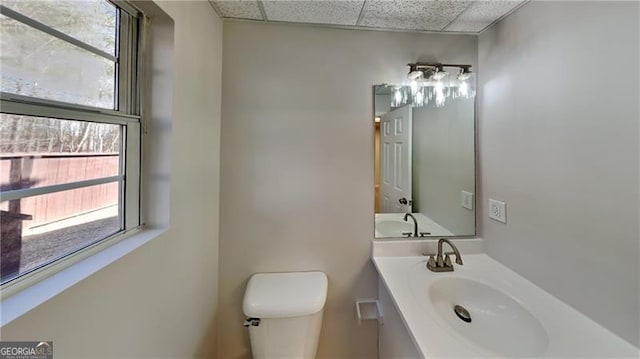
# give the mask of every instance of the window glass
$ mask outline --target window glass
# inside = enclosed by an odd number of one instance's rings
[[[137,58],[137,16],[124,12],[105,0],[1,0],[4,14],[0,14],[0,85],[2,92],[29,97],[28,102],[18,96],[3,96],[0,100],[4,112],[0,114],[0,274],[3,287],[22,275],[36,270],[84,249],[93,244],[139,226],[139,193],[140,133],[139,118],[128,114],[139,112],[139,105],[132,94],[137,93],[137,67],[128,68]],[[117,105],[118,96],[128,103],[127,108],[120,111]],[[108,113],[98,113],[95,108],[115,110]],[[131,51],[121,51],[117,48],[126,44]],[[126,58],[119,59],[119,53],[126,53]],[[120,72],[128,75],[119,77]]]
[[[0,183],[3,191],[32,188],[75,182],[119,175],[121,154],[121,125],[16,115],[1,113],[0,118]]]
[[[3,0],[2,5],[30,18],[88,44],[111,55],[116,55],[116,29],[117,9],[110,3],[106,1],[66,0]]]
[[[0,262],[2,269],[1,277],[3,283],[13,278],[85,247],[122,230],[120,204],[120,182],[104,184],[35,196],[0,202],[0,212],[2,247]]]
[[[2,38],[0,49],[2,58],[1,87],[3,92],[84,105],[111,109],[115,109],[115,84],[116,66],[114,62],[2,15],[0,19]]]

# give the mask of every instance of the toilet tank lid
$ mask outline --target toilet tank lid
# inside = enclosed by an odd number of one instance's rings
[[[324,306],[326,299],[328,282],[327,277],[323,272],[288,272],[286,273],[256,273],[250,279],[247,285],[244,297],[243,308],[244,314],[249,317],[264,318],[280,318],[310,315],[319,312]]]

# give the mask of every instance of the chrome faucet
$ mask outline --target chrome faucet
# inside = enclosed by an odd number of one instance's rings
[[[407,222],[409,217],[413,220],[414,224],[414,226],[413,237],[417,237],[419,236],[418,231],[418,223],[415,217],[410,213],[406,213],[404,216],[404,221]],[[411,235],[411,233],[409,232],[403,232],[403,235],[407,235],[409,238]]]
[[[438,250],[434,258],[433,254],[429,255],[429,259],[427,263],[427,268],[434,272],[446,272],[455,270],[451,262],[450,255],[453,254],[456,256],[455,262],[460,265],[463,265],[462,259],[460,253],[457,248],[452,242],[445,238],[441,238],[438,242]],[[453,249],[453,252],[449,252],[443,253],[443,244],[446,243]]]

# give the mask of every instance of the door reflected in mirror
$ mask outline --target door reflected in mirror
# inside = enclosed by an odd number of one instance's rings
[[[427,93],[419,106],[412,103],[411,88],[407,86],[374,85],[375,116],[373,120],[375,148],[375,238],[466,236],[475,236],[475,96],[447,96],[445,101],[434,101],[441,88],[434,92],[433,101],[429,101]],[[445,88],[445,92],[458,90]]]

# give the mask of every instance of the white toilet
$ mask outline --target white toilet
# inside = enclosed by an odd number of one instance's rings
[[[244,325],[249,328],[251,347],[254,359],[313,359],[316,354],[328,284],[326,275],[321,272],[290,272],[286,273],[258,273],[253,275],[248,282],[244,297],[243,308],[244,314],[248,317]]]

